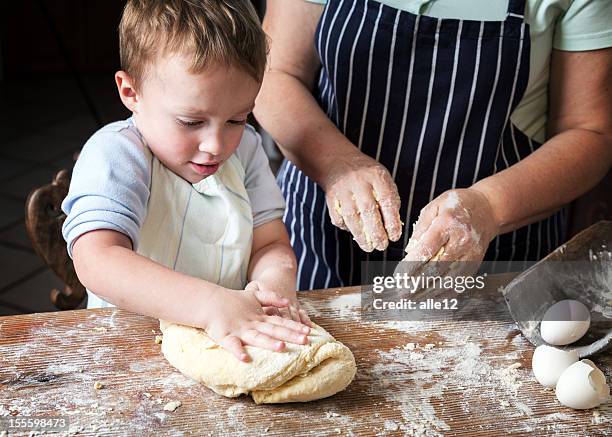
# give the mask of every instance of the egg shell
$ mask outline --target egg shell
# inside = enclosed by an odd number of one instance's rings
[[[588,331],[590,324],[590,313],[587,307],[579,301],[567,299],[558,302],[551,306],[545,313],[540,324],[540,333],[543,340],[549,344],[556,345],[566,345],[574,342],[580,339]]]
[[[559,349],[546,345],[540,345],[535,349],[532,360],[532,370],[537,381],[541,384],[547,387],[555,387],[562,373],[570,366],[579,360],[578,355],[576,351],[567,351]]]
[[[573,364],[564,371],[560,377],[556,387],[556,395],[559,402],[568,407],[575,409],[586,409],[593,408],[607,401],[610,396],[610,387],[606,384],[605,375],[590,360],[584,359]]]

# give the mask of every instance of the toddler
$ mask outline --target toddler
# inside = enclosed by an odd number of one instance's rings
[[[121,70],[114,75],[121,101],[133,113],[131,118],[104,126],[87,141],[75,166],[68,196],[61,205],[67,217],[62,230],[78,276],[88,290],[88,308],[113,305],[145,315],[205,329],[208,335],[243,362],[249,360],[245,344],[280,351],[285,341],[306,345],[311,322],[296,300],[296,262],[282,219],[285,204],[271,172],[257,132],[246,123],[261,84],[267,53],[265,36],[249,0],[129,0],[125,7],[120,25]]]

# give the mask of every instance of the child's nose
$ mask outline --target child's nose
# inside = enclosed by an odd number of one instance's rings
[[[216,134],[206,136],[205,138],[201,139],[199,146],[199,150],[213,155],[218,155],[222,154],[224,148],[224,144],[222,136],[220,133],[214,133]]]

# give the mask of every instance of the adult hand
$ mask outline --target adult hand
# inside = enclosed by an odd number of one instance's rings
[[[253,290],[237,290],[225,289],[224,293],[219,293],[211,304],[218,311],[205,328],[207,334],[221,346],[241,361],[249,361],[249,356],[244,348],[245,344],[275,351],[282,351],[285,346],[284,341],[300,344],[307,344],[310,328],[304,324],[278,316],[271,316],[264,313],[262,306],[286,307],[290,301],[271,291]]]
[[[323,185],[326,195],[326,201],[332,223],[341,229],[350,231],[362,250],[371,253],[374,249],[382,251],[386,249],[390,241],[396,241],[401,237],[402,223],[399,215],[400,203],[400,198],[395,184],[386,168],[373,159],[356,150],[354,154],[346,154],[338,158]]]
[[[482,261],[490,242],[497,235],[499,230],[494,218],[494,212],[486,196],[476,189],[463,189],[449,190],[439,196],[422,209],[411,237],[405,250],[406,254],[405,261],[413,261],[426,262],[431,260],[438,261]]]
[[[272,316],[278,316],[301,323],[310,327],[313,327],[312,323],[305,310],[301,308],[300,304],[299,304],[295,290],[289,295],[278,293],[290,301],[286,307],[266,306],[262,307],[265,314]],[[269,288],[257,281],[251,281],[246,285],[245,290],[250,290],[252,291]]]

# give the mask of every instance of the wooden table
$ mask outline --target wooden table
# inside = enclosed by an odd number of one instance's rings
[[[552,390],[546,390],[534,380],[530,367],[533,348],[521,335],[507,314],[490,318],[498,321],[441,322],[365,322],[360,319],[358,287],[304,292],[301,299],[313,319],[354,351],[358,368],[357,377],[346,391],[324,400],[303,404],[255,405],[250,398],[226,399],[186,378],[167,363],[154,340],[160,333],[157,320],[116,309],[82,310],[6,317],[0,318],[0,416],[68,416],[70,421],[69,435],[308,435],[499,435],[508,433],[531,435],[569,434],[576,435],[607,435],[612,433],[612,403],[594,410],[574,411],[559,405]],[[608,354],[593,358],[611,381],[612,357]],[[486,286],[491,302],[502,299],[498,289],[505,280]],[[164,411],[163,406],[174,399],[183,404],[173,412]],[[93,387],[99,381],[105,386],[98,390]]]

